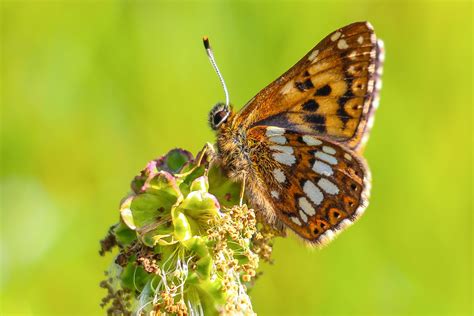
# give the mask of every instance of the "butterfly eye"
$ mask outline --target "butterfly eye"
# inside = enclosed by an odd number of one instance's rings
[[[220,125],[220,124],[224,119],[226,116],[226,112],[224,111],[220,111],[215,114],[213,120],[213,124],[216,126]]]
[[[229,108],[224,104],[220,103],[219,103],[214,106],[210,113],[209,122],[212,129],[216,130],[220,125],[226,121],[229,116],[230,112]]]

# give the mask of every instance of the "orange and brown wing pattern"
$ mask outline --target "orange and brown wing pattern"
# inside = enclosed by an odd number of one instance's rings
[[[237,124],[248,127],[257,126],[276,126],[305,134],[324,135],[353,149],[358,149],[363,143],[363,139],[368,133],[367,125],[371,126],[371,118],[378,103],[378,91],[380,87],[383,56],[383,43],[377,39],[371,25],[367,22],[357,22],[344,27],[330,34],[288,71],[260,92],[238,113]]]
[[[363,159],[359,158],[357,154],[343,145],[338,144],[323,137],[295,132],[272,126],[266,127],[260,126],[250,129],[248,137],[260,145],[251,154],[250,159],[256,162],[253,167],[260,183],[264,183],[255,194],[266,200],[272,207],[278,219],[304,239],[312,244],[321,245],[327,243],[340,231],[347,227],[363,213],[368,204],[368,197],[370,190],[370,173]],[[271,164],[261,164],[265,160],[272,160]]]

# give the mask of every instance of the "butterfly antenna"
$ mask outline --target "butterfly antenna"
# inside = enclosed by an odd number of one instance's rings
[[[213,52],[210,45],[208,37],[203,37],[203,42],[209,59],[213,67],[216,72],[223,87],[225,95],[226,102],[225,103],[227,107],[229,107],[230,101],[228,90],[222,75],[216,63]]]

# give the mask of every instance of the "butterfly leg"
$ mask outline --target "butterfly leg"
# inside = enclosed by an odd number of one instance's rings
[[[239,206],[242,206],[243,204],[244,195],[245,191],[246,177],[246,175],[243,176],[243,177],[241,189],[240,194],[240,199]]]
[[[212,160],[215,158],[216,154],[213,145],[208,142],[203,148],[196,156],[197,166],[201,166],[204,162],[205,161]],[[206,159],[209,158],[211,159]]]

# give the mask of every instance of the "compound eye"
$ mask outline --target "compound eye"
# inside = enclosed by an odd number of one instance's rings
[[[213,121],[214,126],[217,126],[222,123],[225,119],[227,115],[227,111],[222,110],[222,111],[217,112],[214,114]]]

